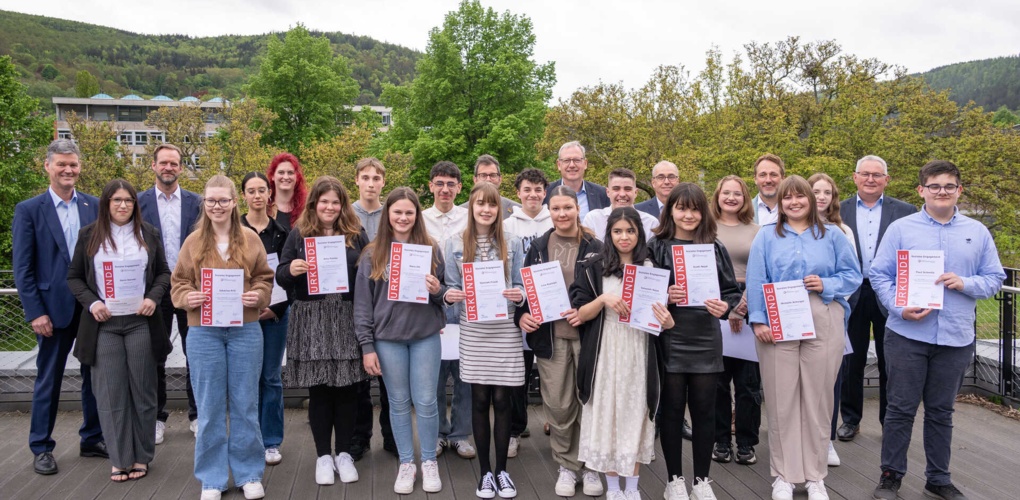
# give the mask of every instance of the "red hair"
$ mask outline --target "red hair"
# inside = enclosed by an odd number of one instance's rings
[[[307,191],[301,165],[296,156],[290,153],[284,152],[276,155],[272,160],[267,170],[267,176],[269,180],[270,196],[270,206],[275,207],[276,190],[274,178],[274,175],[279,165],[284,162],[288,162],[292,164],[295,170],[295,175],[296,179],[293,196],[291,202],[291,220],[296,222],[300,217],[305,207],[305,203],[307,198]]]

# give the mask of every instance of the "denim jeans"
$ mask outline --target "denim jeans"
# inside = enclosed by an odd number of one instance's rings
[[[285,350],[289,308],[276,320],[264,320],[259,322],[261,327],[264,342],[262,371],[259,381],[259,407],[260,423],[263,443],[266,448],[277,448],[282,444],[284,427],[283,416],[283,389],[281,376],[283,356]]]
[[[259,378],[262,370],[263,334],[257,322],[249,322],[240,327],[209,327],[191,326],[186,354],[190,361],[190,374],[198,409],[198,432],[195,447],[194,472],[203,489],[227,490],[229,472],[233,473],[235,486],[261,480],[264,472],[264,450],[259,423],[258,400]],[[228,406],[230,422],[227,433]]]
[[[436,399],[436,391],[441,361],[441,342],[438,333],[423,339],[400,342],[375,340],[375,347],[384,381],[387,387],[390,408],[391,424],[401,464],[414,462],[413,439],[411,421],[411,409],[412,401],[415,409],[422,461],[435,460],[435,447],[438,437],[438,409]]]
[[[460,380],[458,360],[442,360],[440,366],[437,390],[437,406],[439,413],[439,436],[450,441],[467,440],[472,433],[471,410],[471,385]],[[446,410],[446,393],[447,379],[452,376],[454,389],[449,419]]]

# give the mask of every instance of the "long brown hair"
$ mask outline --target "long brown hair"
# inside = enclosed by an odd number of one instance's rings
[[[701,187],[696,184],[688,182],[682,182],[673,188],[661,213],[659,224],[653,231],[657,238],[661,240],[666,240],[674,238],[676,233],[676,225],[672,213],[674,209],[683,209],[687,208],[699,211],[702,217],[701,221],[693,233],[693,242],[699,244],[709,244],[714,243],[717,233],[717,225],[704,192]]]
[[[507,257],[507,243],[504,237],[502,217],[500,213],[501,201],[499,193],[494,184],[485,182],[475,186],[472,190],[469,197],[467,226],[463,234],[463,262],[474,262],[476,258],[476,241],[478,236],[474,211],[475,204],[480,200],[486,204],[493,204],[497,207],[495,220],[489,228],[487,236],[495,249],[500,260],[504,261],[506,271],[509,275],[509,263]]]
[[[582,225],[577,193],[571,188],[563,184],[561,184],[549,191],[548,199],[551,201],[552,197],[561,196],[565,196],[571,198],[578,209],[578,215],[576,225],[578,229],[577,234],[577,241],[579,244],[585,234],[595,238],[594,232],[588,228]]]
[[[811,186],[813,195],[813,186],[819,181],[825,181],[831,186],[832,194],[832,198],[824,213],[819,214],[824,220],[838,227],[842,225],[842,221],[840,213],[839,198],[839,193],[838,188],[832,178],[824,173],[820,172],[812,175],[808,180],[808,184]]]
[[[136,189],[125,179],[113,179],[104,186],[99,202],[97,222],[94,227],[86,247],[86,255],[93,257],[97,254],[100,248],[104,246],[111,250],[116,251],[117,247],[112,237],[111,225],[112,221],[110,208],[112,197],[117,191],[122,189],[128,192],[133,203],[133,209],[130,221],[134,222],[134,235],[136,240],[141,248],[148,250],[141,231],[142,222]]]
[[[348,248],[353,248],[360,234],[361,224],[359,219],[351,206],[348,195],[342,184],[337,178],[330,176],[320,176],[314,182],[308,197],[303,211],[296,225],[303,237],[321,236],[325,234],[325,228],[319,218],[316,210],[319,199],[325,194],[331,191],[336,193],[340,202],[340,210],[332,225],[333,234],[345,236],[345,243]]]
[[[220,173],[211,177],[207,182],[203,191],[203,209],[194,231],[198,247],[194,253],[197,268],[209,268],[223,261],[217,248],[215,233],[210,219],[207,214],[208,209],[204,204],[205,192],[211,188],[228,188],[234,204],[230,217],[230,222],[227,261],[243,269],[245,265],[244,257],[247,251],[247,241],[244,231],[248,230],[243,227],[240,221],[240,212],[238,207],[236,185],[228,178]]]
[[[379,229],[375,239],[364,250],[370,257],[370,263],[372,267],[371,279],[380,280],[387,277],[386,269],[389,262],[391,244],[394,240],[392,227],[389,218],[389,211],[392,205],[401,200],[409,200],[415,208],[415,220],[408,243],[433,246],[433,251],[431,271],[434,275],[438,262],[438,258],[434,240],[428,235],[422,215],[421,205],[417,196],[409,187],[398,187],[389,193],[385,201]]]
[[[754,221],[754,209],[751,203],[751,198],[747,184],[740,176],[734,175],[727,175],[718,181],[715,191],[713,193],[709,208],[713,215],[717,220],[721,218],[722,214],[722,210],[720,206],[720,197],[723,186],[726,182],[733,181],[738,183],[742,192],[743,204],[737,212],[737,217],[739,222],[744,225],[752,224]]]
[[[780,184],[777,191],[779,213],[776,225],[776,232],[779,237],[785,237],[785,231],[782,226],[787,222],[787,217],[782,207],[782,200],[786,195],[794,193],[805,195],[809,200],[809,207],[808,220],[812,235],[816,240],[824,237],[826,229],[817,209],[816,202],[811,186],[803,177],[797,175],[793,175],[783,180]]]

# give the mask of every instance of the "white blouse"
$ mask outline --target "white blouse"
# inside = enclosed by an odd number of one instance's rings
[[[116,245],[116,250],[109,248],[106,241],[102,244],[94,257],[94,270],[98,283],[103,275],[103,262],[111,261],[140,260],[144,267],[147,263],[148,255],[134,235],[134,222],[132,221],[122,226],[111,223],[111,238]],[[98,294],[100,298],[105,300],[105,287],[98,285]]]

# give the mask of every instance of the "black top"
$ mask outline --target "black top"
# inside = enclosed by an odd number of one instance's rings
[[[261,231],[257,231],[251,226],[247,220],[247,213],[241,217],[242,225],[256,231],[262,243],[267,254],[276,253],[278,260],[282,258],[282,251],[288,235],[288,231],[277,221],[269,216],[269,224]],[[276,314],[277,319],[281,318],[293,300],[291,291],[287,290],[288,299],[289,300],[268,306]]]
[[[288,233],[292,228],[291,213],[277,210],[276,215],[276,220]]]
[[[280,257],[280,264],[276,271],[276,280],[279,285],[288,291],[288,296],[292,296],[294,300],[309,301],[323,300],[328,295],[309,295],[307,287],[307,273],[294,277],[290,272],[290,265],[293,260],[298,259],[306,260],[305,253],[304,238],[297,227],[290,231]],[[358,238],[350,245],[346,246],[349,289],[347,293],[342,293],[342,301],[353,301],[355,286],[357,265],[363,249],[369,242],[366,232],[362,227]]]

